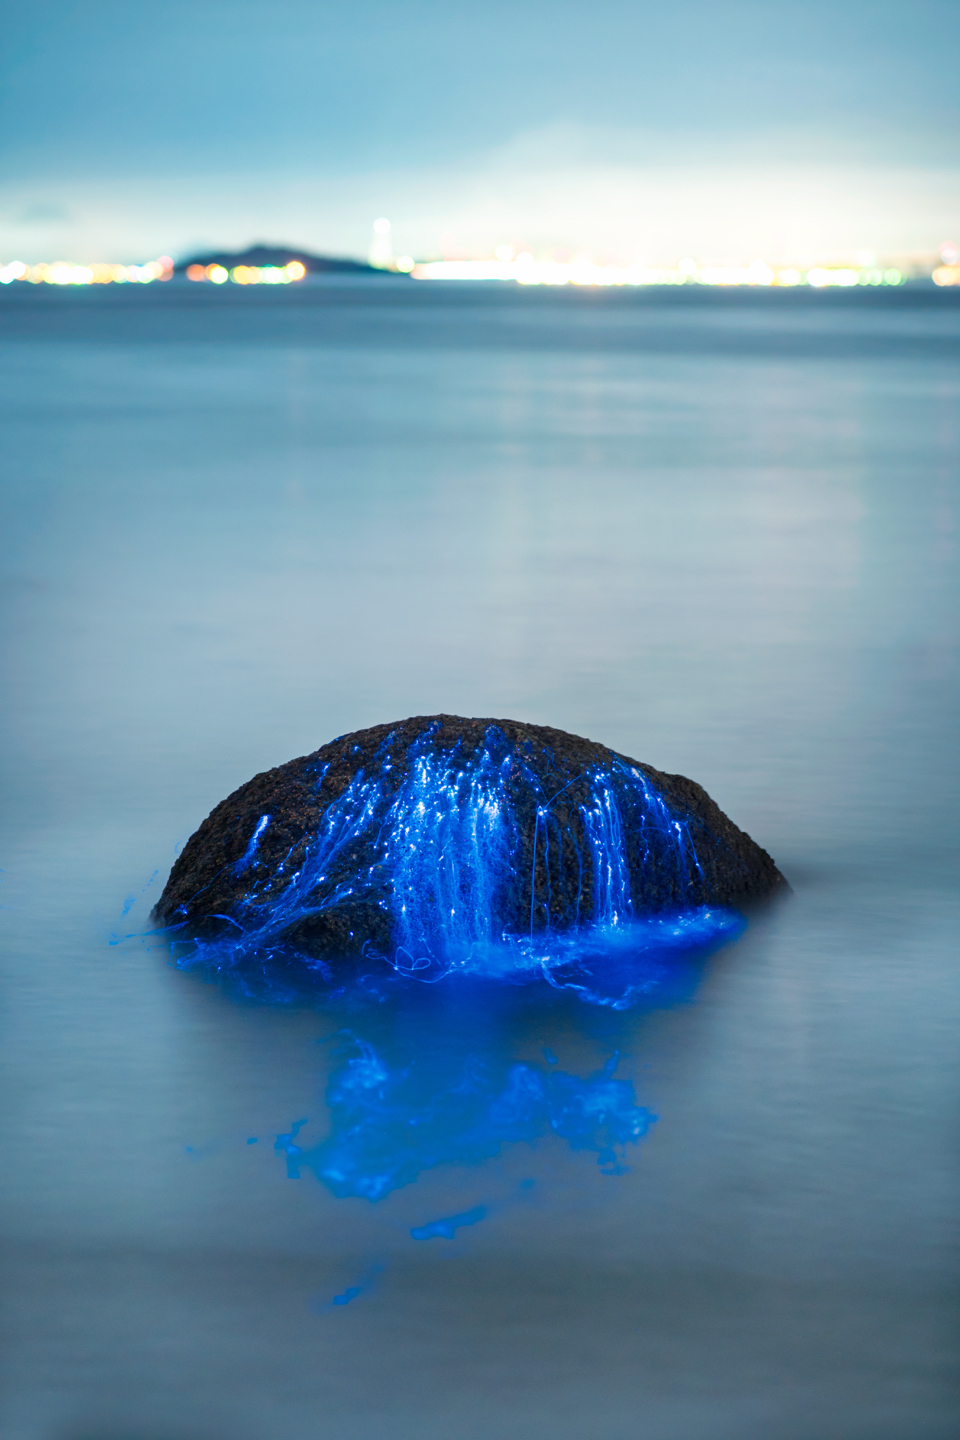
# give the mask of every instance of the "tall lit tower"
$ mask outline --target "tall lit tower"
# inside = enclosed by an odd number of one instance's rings
[[[391,237],[391,223],[388,219],[380,217],[374,222],[369,254],[369,263],[376,268],[388,269],[393,267],[393,257]]]

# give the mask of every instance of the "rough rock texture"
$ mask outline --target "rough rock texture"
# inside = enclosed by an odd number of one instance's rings
[[[340,737],[313,753],[256,776],[217,806],[190,839],[174,867],[154,914],[164,923],[206,937],[242,931],[272,944],[278,940],[320,958],[358,954],[367,943],[382,951],[399,944],[428,945],[449,924],[436,893],[462,902],[455,923],[468,938],[491,917],[477,912],[494,908],[493,930],[530,933],[705,904],[737,907],[787,885],[770,856],[726,817],[698,784],[618,755],[604,746],[551,728],[515,722],[442,716],[413,718]],[[461,859],[451,854],[461,844],[469,852]],[[497,871],[487,884],[483,867]],[[478,842],[475,821],[486,828]]]

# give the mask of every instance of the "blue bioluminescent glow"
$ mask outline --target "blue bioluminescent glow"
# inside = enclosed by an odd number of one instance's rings
[[[326,1097],[331,1133],[319,1145],[305,1150],[296,1140],[306,1121],[298,1121],[277,1138],[275,1149],[286,1157],[288,1177],[297,1179],[308,1168],[338,1197],[354,1196],[376,1201],[437,1165],[476,1165],[499,1153],[503,1145],[555,1135],[575,1150],[593,1152],[603,1174],[622,1174],[624,1146],[637,1142],[656,1118],[637,1104],[632,1083],[615,1078],[616,1056],[599,1071],[582,1078],[556,1069],[520,1062],[501,1068],[469,1056],[453,1072],[439,1075],[430,1063],[391,1069],[368,1042],[354,1038],[355,1052],[329,1081]]]
[[[244,854],[234,867],[235,873],[239,875],[246,871],[253,861],[259,846],[261,837],[270,822],[270,814],[264,814],[260,819],[251,837]]]
[[[436,1220],[419,1227],[413,1227],[410,1232],[411,1238],[421,1241],[437,1238],[454,1239],[457,1229],[480,1223],[488,1215],[488,1206],[478,1205],[470,1210]]]
[[[317,1299],[311,1302],[310,1309],[317,1313],[322,1313],[348,1305],[360,1296],[373,1288],[379,1276],[383,1273],[385,1266],[381,1263],[372,1264],[365,1274],[354,1284],[349,1286],[326,1302]]]
[[[274,1148],[277,1152],[285,1154],[287,1158],[287,1170],[288,1178],[299,1179],[299,1168],[298,1161],[303,1152],[301,1148],[295,1142],[297,1136],[300,1131],[308,1122],[306,1117],[292,1123],[290,1131],[277,1136]]]
[[[691,876],[703,876],[688,822],[675,816],[642,769],[615,758],[608,768],[593,767],[549,795],[518,748],[492,725],[474,751],[433,746],[431,726],[410,748],[406,770],[389,762],[389,736],[366,771],[361,768],[327,808],[292,870],[294,850],[272,868],[258,863],[259,848],[272,816],[261,814],[233,873],[250,875],[250,888],[228,913],[210,917],[224,922],[224,934],[185,942],[177,963],[232,968],[254,959],[262,966],[273,958],[299,958],[312,972],[332,979],[330,967],[299,940],[312,923],[365,905],[390,941],[366,942],[364,959],[407,978],[431,984],[454,973],[511,980],[543,979],[595,1003],[624,1008],[659,984],[657,969],[676,955],[731,939],[743,926],[741,918],[723,907],[690,903]],[[656,905],[643,892],[646,876],[656,877]]]

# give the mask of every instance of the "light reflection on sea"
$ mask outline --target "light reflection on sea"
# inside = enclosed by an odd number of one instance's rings
[[[4,482],[5,706],[3,1210],[8,1318],[2,1417],[9,1440],[268,1440],[295,1432],[343,1437],[643,1436],[658,1439],[951,1436],[957,1172],[949,1145],[956,1109],[956,553],[960,309],[882,296],[590,305],[580,297],[467,300],[334,286],[282,304],[198,303],[173,285],[136,306],[124,296],[0,295]],[[588,735],[662,769],[690,774],[775,857],[795,889],[660,1003],[621,1013],[512,989],[475,1003],[435,985],[415,1001],[265,1007],[169,965],[158,942],[109,938],[140,932],[175,851],[215,802],[252,774],[362,725],[436,711],[524,718]],[[450,1093],[475,1059],[496,1103],[513,1068],[599,1084],[614,1054],[623,1116],[657,1116],[605,1163],[550,1124],[428,1167],[378,1200],[337,1196],[308,1163],[290,1180],[282,1135],[313,1156],[331,1126],[325,1092],[352,1056],[351,1035],[414,1088],[384,1091],[391,1125]]]

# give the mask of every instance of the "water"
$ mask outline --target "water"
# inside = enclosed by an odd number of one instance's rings
[[[75,294],[13,285],[0,295],[4,493],[3,968],[5,1353],[0,1410],[5,1440],[276,1440],[284,1436],[582,1440],[894,1440],[955,1435],[957,887],[957,487],[960,450],[960,309],[951,295],[590,295],[457,292],[399,284],[319,284],[279,295],[178,285]],[[162,945],[140,936],[176,851],[214,804],[250,776],[353,728],[438,710],[551,723],[697,781],[774,856],[795,890],[712,957],[680,966],[638,1006],[618,1014],[548,988],[423,986],[343,1005],[263,1004],[171,967]],[[356,1185],[386,1174],[400,1180],[371,1203]]]

